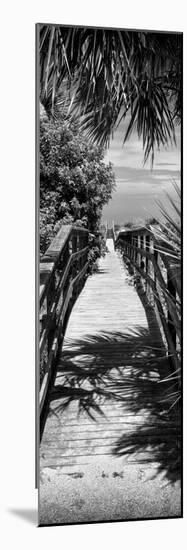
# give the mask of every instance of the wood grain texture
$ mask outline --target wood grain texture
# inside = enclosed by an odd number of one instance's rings
[[[176,466],[178,448],[179,428],[175,417],[168,418],[163,406],[164,384],[160,383],[163,377],[170,372],[153,308],[144,305],[144,295],[139,297],[122,262],[120,255],[114,251],[112,239],[107,239],[109,253],[99,261],[99,272],[88,278],[85,286],[74,306],[67,328],[62,351],[57,364],[55,380],[50,392],[48,413],[40,449],[40,523],[70,523],[151,517],[180,516],[180,500],[179,475]]]

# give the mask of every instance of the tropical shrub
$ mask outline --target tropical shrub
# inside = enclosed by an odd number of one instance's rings
[[[107,203],[110,198],[115,185],[114,180],[114,176],[111,164],[107,165],[103,161],[104,153],[101,147],[97,147],[90,143],[81,133],[77,122],[62,117],[57,121],[49,120],[46,116],[41,118],[40,131],[40,250],[43,255],[50,242],[57,232],[61,224],[70,224],[75,223],[84,227],[88,228],[91,233],[96,233],[99,229],[103,206]],[[98,242],[95,246],[101,248],[102,238]],[[93,256],[97,256],[96,249]]]

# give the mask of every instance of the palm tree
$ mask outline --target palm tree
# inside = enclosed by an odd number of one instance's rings
[[[181,116],[182,92],[182,33],[159,33],[147,31],[130,31],[86,28],[80,27],[65,27],[57,25],[39,25],[40,59],[40,101],[51,116],[63,108],[70,114],[78,114],[82,127],[94,141],[101,145],[108,146],[111,136],[121,120],[126,118],[129,113],[126,131],[124,137],[124,141],[129,137],[133,129],[137,130],[138,136],[143,138],[144,160],[146,161],[150,154],[153,163],[155,146],[165,145],[169,142],[175,142],[175,125],[180,122]]]

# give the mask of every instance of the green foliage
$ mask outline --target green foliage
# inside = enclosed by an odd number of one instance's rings
[[[111,164],[107,165],[103,162],[104,154],[102,149],[89,143],[89,141],[82,136],[76,121],[70,121],[67,117],[57,121],[50,121],[45,117],[43,117],[40,126],[40,249],[42,254],[44,252],[61,225],[75,223],[85,227],[94,233],[99,227],[103,207],[111,197],[112,191],[114,187],[114,177]]]

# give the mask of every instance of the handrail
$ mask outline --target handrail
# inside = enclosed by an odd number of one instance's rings
[[[63,225],[40,261],[40,291],[39,295],[40,307],[40,336],[39,340],[40,362],[41,382],[39,406],[40,410],[40,415],[42,413],[49,384],[52,375],[54,363],[62,343],[69,316],[74,303],[84,283],[88,265],[88,261],[87,257],[89,248],[88,244],[89,238],[89,231],[84,228],[72,225]]]
[[[128,258],[133,268],[135,279],[137,286],[146,292],[147,298],[150,305],[154,306],[156,315],[168,353],[172,358],[172,365],[179,378],[180,368],[179,354],[181,345],[181,329],[180,306],[180,293],[181,289],[180,280],[180,269],[177,261],[176,261],[172,252],[172,246],[168,246],[154,237],[150,230],[136,230],[128,232],[119,232],[114,245],[121,250],[124,258]]]

